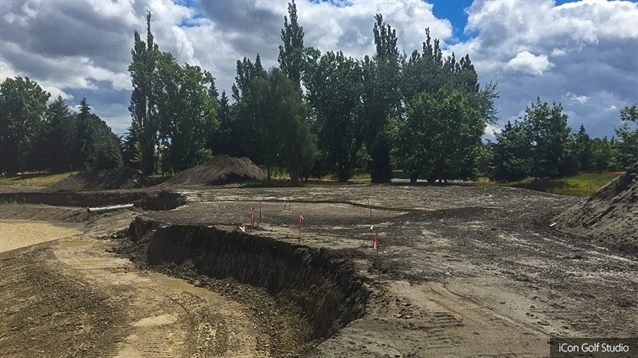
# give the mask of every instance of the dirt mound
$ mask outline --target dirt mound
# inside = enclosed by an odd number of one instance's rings
[[[266,176],[262,170],[249,159],[245,157],[240,158],[232,157],[225,155],[218,155],[203,164],[180,172],[164,184],[180,184],[195,185],[200,184],[213,185],[234,183],[243,181],[256,180],[260,181],[266,180]]]
[[[60,181],[47,189],[46,191],[53,192],[72,192],[90,190],[130,189],[149,186],[150,182],[146,177],[140,174],[134,169],[130,167],[124,167],[119,169],[105,170],[95,170],[80,172]]]
[[[596,242],[603,243],[621,250],[638,254],[638,163],[636,163],[623,174],[603,187],[583,202],[576,205],[564,212],[556,218],[558,229],[594,240]]]

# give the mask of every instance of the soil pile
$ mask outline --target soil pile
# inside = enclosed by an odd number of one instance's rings
[[[199,185],[203,184],[210,185],[214,185],[234,183],[253,180],[262,181],[267,179],[263,171],[249,159],[245,157],[240,158],[232,157],[225,155],[218,155],[201,165],[179,172],[172,178],[167,181],[166,184],[181,185]]]
[[[561,230],[594,240],[596,242],[602,243],[627,252],[638,254],[638,163],[636,163],[622,175],[606,185],[590,196],[587,200],[572,207],[557,217],[558,226]]]
[[[130,167],[124,167],[119,169],[105,170],[95,170],[80,172],[60,181],[47,189],[46,191],[53,192],[71,192],[91,190],[129,189],[145,187],[150,185],[149,180],[144,176],[140,174],[134,169]]]

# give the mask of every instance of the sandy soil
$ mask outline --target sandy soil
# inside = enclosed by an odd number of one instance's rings
[[[361,186],[322,188],[240,189],[181,189],[189,204],[167,212],[123,212],[91,218],[84,224],[86,233],[66,241],[55,241],[0,254],[0,287],[12,288],[0,290],[0,347],[0,356],[90,356],[103,355],[136,356],[274,356],[385,357],[543,357],[549,355],[548,338],[553,335],[572,337],[638,337],[638,258],[553,230],[550,226],[552,217],[580,199],[509,188],[480,188],[457,186]],[[295,343],[294,334],[286,331],[286,317],[269,327],[268,319],[281,316],[295,317],[294,311],[259,309],[272,307],[273,301],[257,289],[234,283],[189,281],[210,291],[169,277],[132,262],[140,259],[116,254],[118,245],[125,245],[118,234],[137,214],[164,223],[227,224],[250,227],[250,211],[261,203],[262,215],[255,232],[284,241],[299,242],[299,213],[303,214],[301,243],[313,247],[324,247],[351,261],[374,290],[365,317],[354,321],[326,341],[313,343],[313,348]],[[25,216],[47,208],[23,205]],[[373,232],[380,236],[380,251],[372,250]],[[62,221],[77,217],[70,212],[55,214]],[[0,218],[10,216],[7,206],[0,205]],[[283,201],[293,201],[291,211],[283,211]],[[272,341],[273,331],[289,338]],[[280,347],[265,347],[266,342],[279,342]]]
[[[21,220],[0,220],[0,253],[20,248],[75,235],[82,232],[67,225],[64,227],[54,225],[48,222],[44,222]]]

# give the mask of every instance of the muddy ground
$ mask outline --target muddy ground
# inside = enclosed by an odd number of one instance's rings
[[[0,253],[0,357],[118,356],[123,357],[318,357],[322,354],[332,357],[542,357],[549,355],[548,337],[638,337],[638,257],[593,244],[578,237],[557,232],[551,226],[553,217],[581,199],[510,188],[483,188],[460,186],[385,186],[351,185],[319,188],[179,188],[187,204],[166,212],[133,210],[88,217],[84,209],[36,205],[0,204],[0,219],[44,220],[84,232],[72,237]],[[271,296],[262,288],[238,283],[233,278],[217,279],[199,275],[187,264],[147,265],[144,240],[131,243],[123,232],[136,216],[165,228],[173,224],[223,226],[237,231],[242,225],[248,234],[311,248],[322,248],[353,266],[357,277],[364,280],[370,293],[363,317],[352,321],[326,340],[314,336],[305,311],[282,297]],[[372,250],[374,235],[379,235],[379,251]],[[251,227],[251,209],[255,207],[256,228]],[[304,217],[299,238],[299,213]]]

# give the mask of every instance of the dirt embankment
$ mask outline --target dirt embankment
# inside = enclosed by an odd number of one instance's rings
[[[72,192],[92,190],[132,189],[145,187],[150,185],[149,179],[139,173],[134,168],[128,167],[109,170],[93,170],[81,172],[70,176],[44,190],[48,192]]]
[[[638,162],[623,174],[603,187],[584,201],[575,205],[559,215],[556,219],[558,226],[561,230],[587,238],[597,243],[603,244],[633,254],[638,254]]]
[[[227,155],[218,155],[201,165],[178,172],[175,176],[161,185],[213,185],[234,183],[238,182],[255,180],[260,181],[266,180],[266,176],[261,169],[248,158],[244,157],[241,158],[231,157]]]
[[[137,218],[131,225],[128,232],[134,239],[147,236],[146,260],[150,265],[173,264],[181,265],[186,263],[194,268],[198,274],[212,277],[216,279],[225,279],[231,277],[240,283],[265,288],[270,295],[294,304],[301,308],[303,316],[313,327],[308,340],[323,339],[327,338],[352,321],[363,316],[370,291],[363,279],[356,274],[352,265],[325,249],[316,249],[252,235],[230,227],[217,227],[186,225],[172,225],[167,227],[157,228],[158,224]]]
[[[138,190],[107,190],[105,191],[77,192],[72,193],[56,192],[10,192],[0,193],[0,203],[27,204],[44,204],[54,206],[80,207],[84,208],[91,207],[124,204],[133,203],[137,207],[147,210],[168,210],[173,209],[185,203],[186,199],[183,195],[175,192],[166,191]]]

